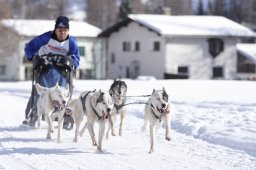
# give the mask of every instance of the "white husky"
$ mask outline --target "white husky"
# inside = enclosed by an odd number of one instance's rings
[[[111,113],[112,107],[113,109],[113,104],[112,99],[108,92],[102,92],[101,90],[97,91],[93,90],[95,91],[91,91],[83,92],[80,97],[82,99],[74,101],[70,101],[68,108],[73,112],[74,117],[76,126],[76,132],[74,140],[76,143],[77,139],[77,136],[79,128],[79,126],[82,120],[81,118],[84,112],[87,117],[87,120],[84,126],[80,132],[80,136],[82,136],[86,128],[88,128],[89,134],[90,134],[93,146],[97,146],[98,151],[102,151],[102,142],[105,130],[105,126]],[[95,122],[99,122],[99,130],[98,143],[97,143],[94,131],[94,126]]]
[[[117,115],[120,115],[119,135],[120,136],[122,136],[123,127],[124,121],[125,115],[126,117],[127,108],[125,105],[126,100],[127,86],[125,82],[120,80],[114,80],[109,90],[110,95],[111,95],[113,100],[114,106],[111,113],[109,124],[106,137],[108,140],[110,128],[112,132],[113,137],[114,136],[116,135],[115,129],[113,124],[114,124]]]
[[[144,124],[142,127],[142,131],[144,131],[149,121],[150,125],[150,149],[149,153],[150,153],[154,152],[155,148],[155,138],[157,130],[161,124],[162,120],[163,120],[166,130],[165,139],[169,141],[170,139],[170,123],[171,117],[170,108],[170,104],[168,101],[168,95],[163,87],[163,90],[153,90],[152,94],[149,98],[145,106],[144,120]]]
[[[73,99],[69,100],[68,105],[68,110],[69,108],[72,114],[70,115],[73,117],[76,128],[75,129],[75,136],[73,140],[75,142],[79,141],[78,140],[79,129],[80,125],[83,120],[84,117],[86,113],[85,106],[85,101],[88,95],[94,91],[84,91],[86,92],[82,92],[78,98]]]
[[[57,115],[58,119],[58,137],[57,142],[60,143],[61,141],[61,133],[63,125],[65,110],[66,112],[66,105],[70,97],[69,87],[68,84],[66,88],[65,88],[58,85],[58,82],[55,87],[49,88],[41,86],[38,82],[35,86],[37,91],[39,95],[37,102],[38,123],[38,127],[40,127],[40,120],[42,115],[44,115],[48,124],[47,137],[45,138],[50,139],[51,139],[51,133],[53,133],[53,120]]]

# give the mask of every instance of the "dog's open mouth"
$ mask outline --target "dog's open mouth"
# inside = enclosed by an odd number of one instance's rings
[[[64,107],[58,102],[60,101],[54,100],[53,99],[52,103],[55,108],[59,110],[63,110]]]
[[[116,93],[116,97],[119,101],[121,99],[121,95],[117,94]]]
[[[104,119],[108,119],[109,115],[109,114],[103,111],[102,112],[102,118]]]
[[[162,114],[166,114],[170,112],[169,111],[167,108],[158,108],[157,106],[157,110]]]

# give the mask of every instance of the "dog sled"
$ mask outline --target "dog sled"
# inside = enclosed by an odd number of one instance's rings
[[[38,95],[35,88],[35,84],[38,83],[43,86],[46,87],[50,88],[56,85],[56,83],[61,86],[66,87],[67,83],[69,86],[70,93],[72,96],[73,89],[73,85],[72,80],[74,69],[74,65],[71,56],[65,56],[58,54],[48,54],[44,55],[33,57],[32,74],[32,90],[31,95],[27,104],[27,106],[25,110],[25,119],[22,124],[28,125],[35,128],[35,124],[38,119],[36,104],[37,102]],[[68,130],[73,128],[74,123],[73,119],[70,115],[66,114],[64,116],[64,123],[63,128]]]

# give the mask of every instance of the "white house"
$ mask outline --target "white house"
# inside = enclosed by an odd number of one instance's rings
[[[5,20],[1,20],[1,24],[5,27],[9,28],[13,30],[17,33],[19,37],[19,41],[17,43],[17,51],[14,51],[10,56],[0,57],[0,80],[25,80],[31,78],[31,64],[25,60],[24,48],[26,43],[27,43],[34,37],[43,33],[54,29],[55,21],[53,20],[21,20],[7,19]],[[76,38],[78,44],[81,57],[78,73],[79,78],[91,78],[94,76],[95,64],[93,55],[93,51],[94,45],[97,40],[97,36],[102,30],[98,28],[85,22],[79,21],[70,21],[70,29],[69,33]]]
[[[107,73],[107,78],[119,78],[124,77],[135,78],[139,75],[153,76],[159,79],[179,78],[200,79],[237,79],[237,51],[236,47],[237,43],[247,42],[255,39],[256,35],[253,31],[233,21],[221,16],[175,16],[161,15],[135,14],[105,30],[99,34],[100,38],[106,39]]]

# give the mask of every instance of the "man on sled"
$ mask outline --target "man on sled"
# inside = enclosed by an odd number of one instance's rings
[[[54,30],[46,32],[34,38],[26,45],[25,50],[25,55],[28,60],[33,62],[32,91],[31,96],[28,102],[25,112],[26,119],[22,123],[34,127],[36,122],[38,118],[37,113],[36,103],[38,95],[35,88],[35,83],[39,83],[41,85],[49,88],[55,86],[57,82],[61,86],[67,87],[65,86],[68,84],[70,88],[71,97],[73,90],[73,82],[72,84],[73,75],[79,65],[80,60],[80,56],[78,46],[75,38],[69,35],[69,19],[64,16],[59,16],[56,20]],[[72,117],[68,113],[64,117],[64,123],[63,128],[68,129],[72,129],[73,125],[73,121]]]

